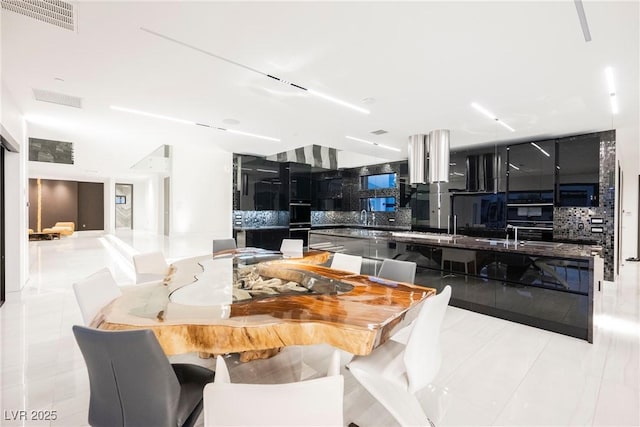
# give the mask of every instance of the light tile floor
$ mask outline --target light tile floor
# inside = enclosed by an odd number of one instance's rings
[[[525,425],[549,426],[588,425],[640,426],[640,264],[626,263],[616,284],[607,284],[595,301],[598,310],[594,344],[452,307],[448,309],[441,336],[444,356],[442,367],[433,384],[419,394],[426,411],[438,426]],[[0,425],[71,426],[86,425],[89,396],[88,380],[83,360],[71,334],[71,326],[83,322],[71,288],[73,282],[105,266],[111,269],[119,284],[132,284],[134,275],[130,255],[139,251],[162,250],[170,260],[210,252],[211,239],[206,235],[174,239],[143,233],[118,233],[118,237],[89,232],[80,232],[66,239],[30,243],[30,280],[22,292],[8,294],[6,304],[0,309],[1,357]],[[331,347],[289,347],[272,359],[240,364],[234,356],[228,358],[232,380],[265,383],[287,382],[309,377],[325,369]],[[345,377],[345,423],[354,422],[362,427],[397,425],[391,416],[362,388],[348,371],[343,369]],[[200,359],[192,354],[172,358],[213,367],[214,359]],[[56,419],[52,421],[32,419],[47,414],[41,411],[55,411]],[[25,409],[27,420],[14,420]],[[343,362],[348,362],[349,355],[344,353]]]

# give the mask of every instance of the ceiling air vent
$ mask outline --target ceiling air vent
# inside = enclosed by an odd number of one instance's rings
[[[71,3],[59,0],[0,0],[1,7],[5,10],[13,12],[62,28],[73,31],[75,30],[74,7]]]
[[[382,135],[388,133],[388,131],[380,129],[380,130],[373,131],[370,133],[377,135]]]
[[[73,96],[39,89],[33,89],[35,99],[39,101],[52,103],[67,106],[69,107],[82,108],[82,99],[78,97]]]

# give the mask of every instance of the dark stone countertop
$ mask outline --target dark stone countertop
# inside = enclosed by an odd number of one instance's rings
[[[565,258],[590,258],[601,253],[601,246],[562,243],[558,242],[526,241],[518,241],[517,246],[513,239],[506,240],[502,239],[470,237],[468,236],[406,231],[398,231],[346,228],[312,230],[311,233],[333,236],[365,239],[388,240],[392,241],[450,248],[517,253],[538,256]]]
[[[319,229],[335,228],[337,229],[341,228],[362,229],[385,230],[390,231],[410,231],[412,226],[405,226],[385,225],[387,226],[379,225],[365,225],[349,223],[318,224],[313,223],[311,227],[312,230]]]

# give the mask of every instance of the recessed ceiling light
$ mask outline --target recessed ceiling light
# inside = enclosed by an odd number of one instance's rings
[[[223,119],[222,122],[229,125],[237,125],[241,123],[237,120],[232,118],[226,118],[228,119]]]
[[[515,129],[514,129],[510,126],[498,118],[494,114],[475,102],[474,101],[471,105],[471,106],[492,120],[496,121],[496,122],[512,132],[515,132]]]
[[[395,147],[393,147],[386,145],[358,138],[349,136],[345,136],[345,138],[356,141],[365,143],[383,148],[394,151],[400,152],[401,150]]]
[[[140,110],[117,106],[110,106],[111,109],[124,112],[165,120],[185,124],[206,127],[222,131],[271,141],[278,142],[280,141],[280,139],[262,135],[231,129],[224,128],[182,119],[169,116],[152,113]]]
[[[185,124],[192,125],[196,125],[196,122],[186,120],[178,118],[162,115],[124,107],[116,106],[111,105],[110,108],[117,111],[125,112],[144,116],[154,118]]]

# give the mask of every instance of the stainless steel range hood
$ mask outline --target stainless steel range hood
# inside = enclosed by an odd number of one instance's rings
[[[450,145],[449,141],[450,131],[445,129],[432,130],[428,135],[420,134],[409,136],[408,151],[409,179],[410,184],[448,182],[449,180],[449,149]],[[429,178],[427,181],[427,174]]]
[[[423,134],[417,134],[409,137],[408,150],[409,183],[412,184],[426,183],[427,171],[428,136]]]
[[[450,135],[450,131],[446,129],[438,129],[430,132],[429,135],[429,180],[431,183],[444,182],[449,182],[449,161]]]

